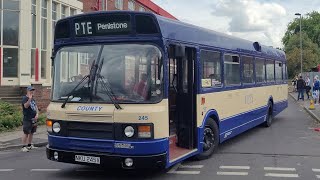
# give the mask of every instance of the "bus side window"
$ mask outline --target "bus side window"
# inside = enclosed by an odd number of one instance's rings
[[[256,58],[255,61],[255,65],[256,81],[258,83],[264,83],[265,81],[265,64],[264,59],[258,58]]]
[[[225,55],[224,58],[224,80],[226,85],[240,85],[240,61],[239,56],[235,55]]]
[[[210,51],[201,50],[200,59],[201,59],[202,71],[202,87],[205,88],[216,87],[220,87],[222,86],[221,73],[221,65],[220,60],[221,54],[220,52],[216,52]]]

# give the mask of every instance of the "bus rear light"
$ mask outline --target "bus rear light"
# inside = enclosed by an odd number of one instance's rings
[[[144,125],[142,126],[138,126],[138,137],[141,138],[151,138],[152,136],[151,130],[151,126],[148,126]]]
[[[52,121],[47,119],[46,121],[47,131],[51,133],[52,131],[52,123],[53,125]]]

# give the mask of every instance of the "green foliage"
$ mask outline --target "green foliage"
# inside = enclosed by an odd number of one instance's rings
[[[313,68],[320,64],[320,49],[319,51],[320,43],[320,13],[316,12],[312,12],[307,14],[307,16],[302,18],[302,35],[301,33],[302,41],[302,49],[303,55],[302,64],[304,72],[309,71]],[[286,54],[288,62],[288,74],[290,78],[291,78],[300,73],[300,18],[296,18],[288,24],[287,30],[282,40]]]
[[[19,108],[6,102],[0,101],[0,132],[8,131],[16,128],[22,125],[23,117],[22,110]],[[46,115],[43,113],[44,114],[40,114],[38,118],[38,125],[42,125],[45,124],[46,119]]]

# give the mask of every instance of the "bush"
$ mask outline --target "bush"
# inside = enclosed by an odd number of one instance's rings
[[[23,117],[22,110],[15,106],[5,102],[1,101],[0,102],[0,132],[8,131],[16,128],[22,125],[23,119]],[[38,122],[39,122],[38,125],[42,125],[45,124],[46,118],[46,114],[44,113],[40,114],[39,113]]]

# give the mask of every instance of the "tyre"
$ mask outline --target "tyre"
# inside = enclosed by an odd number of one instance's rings
[[[206,123],[204,130],[203,139],[202,141],[203,145],[203,152],[200,154],[195,156],[195,157],[197,160],[201,160],[209,158],[216,150],[218,148],[219,142],[219,133],[218,126],[213,119],[210,118]]]
[[[264,127],[270,127],[272,125],[273,119],[273,107],[271,103],[270,103],[268,107],[267,116],[266,115],[266,120],[263,124]]]

